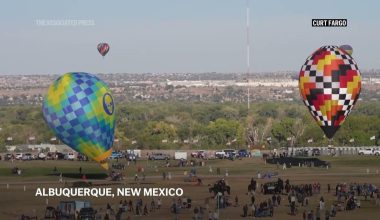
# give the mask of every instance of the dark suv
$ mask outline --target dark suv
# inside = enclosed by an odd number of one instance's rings
[[[240,149],[238,152],[238,156],[241,157],[249,157],[249,153],[248,150],[244,149]]]
[[[318,148],[314,148],[313,150],[312,148],[312,156],[320,156],[320,150]]]

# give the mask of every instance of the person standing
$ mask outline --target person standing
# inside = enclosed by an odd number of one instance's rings
[[[256,208],[255,204],[251,204],[251,215],[253,219],[255,216]]]
[[[213,215],[213,220],[218,220],[219,218],[218,214],[215,209]]]
[[[159,198],[158,197],[157,204],[157,209],[161,209],[162,203],[161,199]]]
[[[243,207],[243,217],[247,217],[248,209],[248,207],[246,203]]]
[[[213,213],[210,211],[209,210],[208,216],[208,220],[213,220]]]
[[[319,203],[319,208],[320,210],[324,210],[325,205],[324,200],[323,196],[322,198],[321,196]]]
[[[316,220],[321,220],[320,215],[320,210],[321,209],[317,208],[315,216],[316,218]]]
[[[325,220],[329,220],[330,218],[330,213],[326,208],[325,215]]]
[[[254,204],[255,202],[255,196],[253,194],[251,197],[251,204]]]
[[[63,177],[61,172],[59,178],[59,183],[62,183],[63,181]]]

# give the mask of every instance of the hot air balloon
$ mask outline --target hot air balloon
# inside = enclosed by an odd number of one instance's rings
[[[100,54],[104,57],[108,52],[110,48],[108,44],[106,43],[99,43],[97,46],[97,48]]]
[[[353,48],[349,45],[341,45],[339,48],[345,51],[350,55],[352,55],[353,51]]]
[[[76,151],[84,154],[91,159],[100,163],[103,168],[108,169],[108,164],[106,160],[112,153],[112,147],[114,139],[115,119],[115,109],[112,95],[107,85],[101,80],[95,76],[87,73],[79,72],[71,72],[63,75],[57,79],[52,83],[44,100],[42,109],[44,118],[48,125],[54,132],[57,137],[64,143]]]
[[[304,103],[317,123],[322,128],[327,138],[331,139],[350,113],[358,98],[361,90],[361,75],[357,65],[354,59],[344,51],[336,46],[323,46],[308,57],[301,69],[299,76],[299,89]]]

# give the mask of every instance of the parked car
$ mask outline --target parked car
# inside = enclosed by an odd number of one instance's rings
[[[373,151],[374,155],[379,156],[380,156],[380,149],[377,149]]]
[[[39,153],[37,157],[37,159],[44,160],[46,159],[46,155],[43,153]]]
[[[58,160],[64,160],[65,158],[65,154],[58,152],[56,152],[55,155],[55,159]]]
[[[8,155],[7,153],[4,157],[4,161],[5,159],[7,161],[12,159],[13,155],[8,153]]]
[[[23,156],[23,153],[16,153],[15,158],[17,160],[21,160]]]
[[[305,157],[309,156],[309,151],[306,149],[301,149],[297,150],[294,152],[295,156]]]
[[[21,160],[25,161],[28,160],[32,160],[33,158],[32,154],[30,153],[26,153],[22,156]]]
[[[365,148],[367,149],[362,149],[358,151],[358,154],[361,155],[374,155],[374,151],[370,148]]]
[[[226,157],[226,153],[223,151],[216,151],[215,153],[215,157],[219,159],[224,159]]]
[[[149,160],[166,160],[170,159],[170,156],[168,154],[158,153],[154,153],[150,155],[149,156]]]
[[[88,161],[88,156],[87,158],[84,154],[78,153],[77,158],[78,161]]]
[[[205,158],[206,154],[204,150],[199,150],[191,153],[191,157],[196,158]]]
[[[127,154],[127,158],[129,161],[133,161],[137,159],[139,157],[137,155],[130,153],[131,154]]]
[[[54,153],[50,152],[47,152],[45,159],[46,160],[53,160],[54,158]]]
[[[75,158],[75,156],[73,152],[70,152],[66,154],[65,157],[66,160],[74,160]]]
[[[123,158],[123,154],[121,152],[117,152],[116,151],[112,152],[111,156],[108,158],[111,159]]]
[[[225,149],[223,150],[225,153],[225,158],[232,158],[236,157],[236,150],[232,149]]]
[[[320,150],[318,148],[314,148],[313,150],[312,148],[312,156],[320,156]]]
[[[249,157],[249,153],[248,150],[244,149],[240,149],[238,152],[238,156],[241,157]]]

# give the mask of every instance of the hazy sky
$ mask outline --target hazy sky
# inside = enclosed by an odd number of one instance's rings
[[[29,74],[40,73],[59,74],[72,71],[83,71],[95,73],[131,72],[244,72],[246,68],[246,32],[245,28],[246,0],[111,0],[107,1],[95,0],[36,0],[30,1],[0,0],[0,38],[1,42],[0,65],[0,74]],[[251,61],[253,71],[299,70],[307,56],[320,46],[330,44],[351,44],[354,49],[354,57],[362,69],[379,68],[380,34],[380,1],[321,0],[317,1],[301,0],[250,0],[251,12],[251,42],[252,54]],[[311,18],[348,18],[348,28],[311,28]],[[35,23],[40,19],[50,20],[87,19],[94,21],[94,26],[40,26]],[[104,60],[98,53],[96,47],[99,42],[109,42],[110,51]]]

